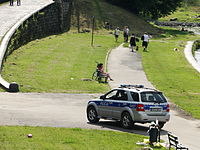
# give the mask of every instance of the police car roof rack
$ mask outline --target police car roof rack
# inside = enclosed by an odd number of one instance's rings
[[[130,88],[128,89],[133,88],[134,88],[139,91],[140,88],[147,89],[151,90],[158,91],[158,90],[151,88],[144,87],[144,85],[130,85],[122,84],[122,86],[121,84],[119,88]]]
[[[143,88],[146,89],[153,90],[158,92],[158,90],[153,88]]]
[[[129,85],[124,84],[120,85],[120,88],[144,88],[144,85]]]

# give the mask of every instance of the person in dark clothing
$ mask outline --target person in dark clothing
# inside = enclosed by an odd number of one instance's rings
[[[17,6],[20,6],[21,4],[21,0],[17,0]]]
[[[129,30],[128,26],[125,26],[124,29],[123,33],[124,37],[124,42],[128,42]]]
[[[134,48],[136,47],[136,38],[134,34],[132,34],[130,39],[130,43],[131,51],[134,52]],[[137,50],[137,49],[136,48],[136,50]]]
[[[158,141],[159,131],[158,126],[156,126],[156,125],[153,121],[150,126],[148,131],[147,131],[149,134],[149,144],[152,145],[153,145],[153,143]]]
[[[14,6],[13,5],[14,0],[10,0],[10,6]]]

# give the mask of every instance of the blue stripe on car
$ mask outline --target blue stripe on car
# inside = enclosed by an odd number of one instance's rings
[[[132,104],[134,103],[122,102],[113,102],[99,101],[88,101],[90,102],[88,103],[93,102],[98,106],[104,106],[119,107],[124,107],[135,108],[133,109],[137,108],[137,103]],[[167,109],[167,105],[148,105],[142,104],[144,105],[144,109],[146,110],[150,110],[151,107],[162,107],[164,111],[165,110]]]

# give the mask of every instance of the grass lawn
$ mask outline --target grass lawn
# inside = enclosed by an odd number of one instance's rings
[[[135,145],[138,141],[142,142],[144,138],[149,138],[144,136],[135,134],[126,133],[110,131],[96,130],[89,130],[76,128],[72,129],[62,128],[38,127],[18,127],[20,126],[15,127],[1,126],[0,129],[0,150],[28,150],[26,149],[33,150],[90,150],[140,150],[143,146]],[[31,138],[27,138],[27,134],[31,134],[30,133],[34,136]],[[158,149],[163,150],[166,148],[160,148],[156,147],[152,149]]]
[[[92,75],[96,68],[96,61],[105,63],[105,58],[109,50],[120,44],[116,43],[113,35],[109,34],[101,35],[96,33],[94,37],[94,47],[91,46],[91,34],[85,33],[78,34],[76,33],[66,33],[61,35],[57,35],[42,39],[31,42],[15,51],[9,56],[4,64],[2,75],[4,79],[10,82],[16,81],[20,86],[20,92],[43,92],[76,93],[98,93],[107,91],[110,87],[106,84],[100,84],[95,81],[83,81],[80,79],[91,79]]]
[[[148,78],[153,84],[158,89],[164,92],[164,93],[169,99],[187,112],[194,117],[200,119],[200,73],[193,69],[193,68],[187,61],[185,57],[183,52],[186,41],[192,40],[200,38],[199,36],[195,36],[184,33],[173,29],[165,28],[166,32],[162,36],[164,38],[158,38],[150,40],[149,48],[149,52],[142,52],[140,51],[142,55],[144,68]],[[173,51],[174,48],[177,48],[181,51]]]

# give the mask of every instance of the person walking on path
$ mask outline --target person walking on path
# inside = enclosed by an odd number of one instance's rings
[[[135,52],[134,51],[135,46],[137,51],[137,48],[136,43],[137,39],[134,34],[132,34],[130,40],[130,41],[131,52]]]
[[[17,0],[17,6],[20,6],[21,4],[21,0]]]
[[[115,35],[116,42],[118,42],[118,38],[120,33],[120,31],[119,27],[117,27],[114,32],[114,37]]]
[[[125,26],[124,29],[123,33],[124,37],[124,42],[128,42],[129,30],[128,26]]]
[[[21,0],[17,0],[17,6],[20,6],[21,4]],[[10,0],[10,6],[13,6],[14,2],[14,0]]]
[[[13,5],[14,0],[10,0],[10,6],[14,6]]]
[[[142,35],[141,40],[143,41],[142,44],[143,49],[144,47],[143,51],[147,51],[147,49],[149,42],[150,37],[147,33],[146,31],[143,36]]]

